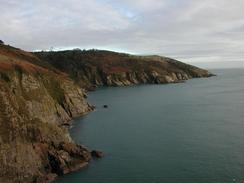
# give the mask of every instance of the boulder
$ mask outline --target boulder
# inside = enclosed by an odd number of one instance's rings
[[[94,150],[92,151],[91,152],[91,156],[94,158],[101,158],[105,155],[100,151]]]

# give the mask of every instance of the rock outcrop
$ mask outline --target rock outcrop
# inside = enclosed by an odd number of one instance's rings
[[[100,151],[93,150],[92,152],[91,150],[91,156],[95,158],[101,158],[105,155]]]

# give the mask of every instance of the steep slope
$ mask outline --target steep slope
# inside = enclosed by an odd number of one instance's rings
[[[208,77],[213,75],[207,71],[169,58],[157,56],[137,56],[107,51],[91,50],[87,51],[75,50],[71,51],[47,52],[36,52],[35,55],[49,63],[56,68],[68,74],[83,87],[88,89],[95,86],[120,86],[147,83],[174,83],[197,77]]]
[[[55,69],[50,69],[48,64],[42,63],[35,55],[8,46],[0,45],[0,182],[49,182],[57,175],[61,175],[77,169],[87,164],[91,157],[90,152],[84,147],[73,143],[66,129],[62,125],[69,122],[73,117],[84,114],[92,109],[85,100],[85,92],[78,87],[64,74],[60,72],[54,72]]]

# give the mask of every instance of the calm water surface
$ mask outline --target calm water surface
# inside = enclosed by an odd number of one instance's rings
[[[217,70],[213,71],[219,76],[205,79],[194,79],[182,84],[158,85],[145,85],[129,87],[103,88],[89,94],[89,102],[97,106],[96,111],[76,120],[70,133],[76,142],[84,144],[91,149],[98,149],[103,151],[106,155],[103,159],[93,162],[82,171],[76,172],[57,179],[57,183],[180,183],[221,183],[244,182],[244,69],[230,69],[228,70]],[[105,104],[109,105],[108,110],[101,107]]]

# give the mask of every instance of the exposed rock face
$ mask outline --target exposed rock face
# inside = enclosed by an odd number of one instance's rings
[[[64,174],[78,169],[86,165],[91,158],[90,152],[84,147],[74,144],[71,139],[66,128],[62,127],[64,124],[69,123],[73,117],[84,114],[90,111],[91,107],[85,100],[86,93],[74,84],[73,82],[63,75],[57,74],[50,71],[44,72],[42,69],[23,60],[19,62],[19,57],[13,56],[14,52],[10,49],[7,53],[4,49],[0,50],[0,55],[2,59],[0,61],[0,182],[51,182],[55,176]],[[21,55],[21,51],[17,51]],[[9,60],[11,53],[11,60]]]

